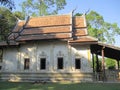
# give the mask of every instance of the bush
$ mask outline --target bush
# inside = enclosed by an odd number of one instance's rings
[[[107,58],[105,59],[106,65],[106,67],[109,69],[115,69],[116,63],[114,59]]]

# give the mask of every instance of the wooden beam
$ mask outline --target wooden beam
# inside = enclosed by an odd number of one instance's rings
[[[100,72],[100,68],[98,56],[96,53],[96,72]]]
[[[119,71],[120,66],[119,65],[119,60],[117,60],[117,65]]]
[[[106,47],[103,47],[102,50],[102,64],[103,76],[103,81],[107,80],[106,79],[105,70],[105,66],[104,53],[104,48]]]
[[[94,54],[92,52],[92,57],[93,69],[93,74],[95,72],[95,68],[94,59]]]

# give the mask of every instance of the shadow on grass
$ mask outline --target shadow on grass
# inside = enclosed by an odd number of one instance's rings
[[[67,84],[63,83],[65,84],[61,83],[52,83],[42,84],[38,83],[38,84],[27,83],[23,82],[25,83],[21,82],[23,83],[18,82],[20,83],[10,82],[0,82],[0,90],[120,90],[120,83],[65,83]]]

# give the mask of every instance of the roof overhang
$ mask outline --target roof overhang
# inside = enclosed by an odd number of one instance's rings
[[[18,46],[20,44],[17,42],[11,42],[4,41],[0,42],[0,47],[13,46]]]
[[[93,44],[90,46],[91,52],[91,53],[99,55],[103,56],[102,55],[102,49],[104,49],[104,56],[110,58],[118,60],[120,60],[120,47],[118,47],[111,45],[99,42],[97,44]]]
[[[83,36],[79,37],[75,38],[77,39],[69,40],[70,45],[80,45],[87,44],[88,45],[95,44],[99,41],[95,38],[90,36]]]

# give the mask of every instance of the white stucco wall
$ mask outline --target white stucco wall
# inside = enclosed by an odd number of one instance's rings
[[[89,45],[79,46],[81,45],[72,46],[68,45],[68,43],[64,41],[39,41],[41,42],[27,43],[22,45],[16,48],[17,47],[5,48],[4,51],[3,62],[4,64],[3,71],[11,71],[9,72],[20,71],[41,72],[92,72],[90,65],[88,51],[89,53]],[[64,61],[64,69],[62,70],[57,70],[57,58],[59,57],[63,57]],[[40,58],[46,58],[46,70],[40,70]],[[30,58],[30,69],[28,70],[24,70],[24,58]],[[75,70],[75,58],[81,58],[81,69],[79,70]]]
[[[76,45],[71,47],[72,56],[72,60],[73,64],[71,65],[73,65],[73,69],[74,71],[87,72],[92,72],[92,67],[91,69],[90,62],[91,62],[90,59],[90,49],[89,45]],[[75,64],[74,62],[75,58],[81,58],[81,69],[79,70],[75,70],[75,66],[74,68]]]
[[[17,62],[18,64],[17,52],[18,52],[16,48],[6,48],[4,49],[3,58],[3,62],[2,69],[5,71],[16,71],[18,69],[17,64],[18,66]]]

